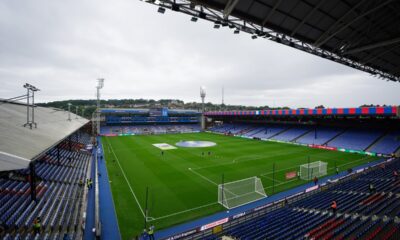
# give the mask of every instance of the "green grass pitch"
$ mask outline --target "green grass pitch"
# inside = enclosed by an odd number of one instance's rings
[[[299,170],[299,165],[307,163],[309,157],[311,162],[320,160],[328,163],[328,174],[334,174],[335,162],[341,171],[377,159],[374,157],[317,149],[288,144],[239,138],[207,133],[193,133],[189,134],[176,134],[137,136],[103,137],[102,140],[111,188],[122,239],[130,239],[142,231],[144,224],[144,217],[146,187],[149,188],[148,210],[149,223],[154,225],[157,230],[215,213],[224,209],[217,201],[217,184],[221,183],[221,177],[223,173],[226,182],[257,176],[261,178],[267,195],[273,195],[272,180],[272,169],[275,162],[275,193],[286,190],[305,183],[297,178],[290,180],[285,179],[286,172]],[[215,147],[201,148],[186,148],[178,147],[172,150],[165,150],[161,156],[161,150],[151,145],[157,143],[166,143],[173,145],[181,140],[205,140],[217,143]],[[210,150],[212,155],[207,156]]]

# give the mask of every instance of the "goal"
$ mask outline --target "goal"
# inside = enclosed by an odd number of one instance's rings
[[[218,202],[226,208],[231,209],[252,202],[256,201],[267,196],[265,193],[262,182],[261,182],[260,178],[256,177],[249,178],[236,181],[226,183],[218,185]]]
[[[300,165],[300,178],[304,180],[310,180],[314,178],[314,177],[318,177],[323,176],[327,174],[327,165],[329,165],[325,162],[320,161],[316,161],[316,162],[307,163],[307,164]]]

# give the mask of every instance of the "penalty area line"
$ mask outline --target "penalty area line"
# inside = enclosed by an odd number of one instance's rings
[[[268,177],[264,175],[260,175],[260,177],[262,177],[268,179],[272,181],[275,181],[279,183],[280,183],[284,182],[276,179],[274,179],[270,177]]]
[[[188,170],[200,177],[205,180],[214,185],[218,186],[218,184],[206,177],[197,172],[191,168],[188,168]]]
[[[118,164],[125,179],[136,202],[144,218],[145,216],[145,214],[141,206],[140,205],[138,200],[128,180],[126,176],[124,171],[121,166],[118,158],[115,153],[111,144],[110,144],[108,139],[106,138],[107,139],[107,143],[108,143],[111,149],[111,151],[116,159]]]

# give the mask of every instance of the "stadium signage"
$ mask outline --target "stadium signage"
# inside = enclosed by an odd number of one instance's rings
[[[203,231],[214,227],[225,223],[229,221],[229,218],[224,218],[222,219],[217,221],[204,225],[200,228],[200,231]]]
[[[306,189],[305,191],[306,193],[312,191],[313,191],[319,188],[319,186],[317,185]]]
[[[285,176],[287,180],[291,179],[296,177],[297,175],[296,171],[293,171],[285,173]]]
[[[338,148],[338,151],[350,153],[356,153],[366,155],[373,156],[377,156],[377,154],[375,153],[362,151],[356,150],[346,149],[342,148]]]
[[[274,203],[270,203],[265,205],[264,205],[253,209],[253,212],[255,212],[262,209],[266,208],[272,205]]]
[[[247,214],[245,213],[247,212],[244,212],[237,214],[233,216],[232,216],[231,220],[233,220],[241,217]]]
[[[359,169],[355,172],[358,173],[362,172],[366,169],[365,168],[361,168],[363,169]]]
[[[185,232],[172,236],[168,238],[165,239],[167,240],[173,240],[188,236],[197,232],[197,229],[195,229]]]
[[[317,145],[312,144],[308,145],[308,147],[320,149],[330,150],[334,151],[338,149],[337,148],[333,147],[318,145]]]

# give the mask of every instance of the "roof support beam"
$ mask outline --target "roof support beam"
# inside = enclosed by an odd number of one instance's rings
[[[341,27],[336,31],[332,33],[329,30],[325,33],[327,33],[327,36],[321,40],[322,36],[316,42],[314,45],[317,47],[319,47],[324,44],[336,35],[358,20],[383,7],[389,3],[393,1],[394,0],[386,0],[386,1],[380,4],[379,4],[373,8],[368,10],[363,13],[359,15],[355,18]],[[348,11],[348,13],[343,16],[345,16],[350,12],[356,8],[355,6],[352,10]],[[361,1],[360,3],[356,5],[356,6],[360,5]]]
[[[228,17],[232,12],[235,7],[239,1],[240,0],[229,0],[227,3],[223,12],[223,18],[225,19],[229,18]]]
[[[270,18],[273,14],[282,1],[283,0],[278,0],[272,9],[264,20],[263,19],[262,26],[263,26],[268,22]]]
[[[341,24],[345,18],[349,16],[350,14],[354,12],[355,8],[356,9],[367,1],[368,0],[362,0],[352,8],[345,14],[341,17],[338,19],[337,19],[335,23],[331,25],[331,27],[326,31],[315,41],[313,45],[319,47],[320,45],[320,41],[334,29],[338,26],[337,25]]]
[[[384,51],[382,51],[378,54],[374,55],[370,54],[368,58],[362,59],[359,61],[363,64],[367,64],[376,59],[379,58],[392,51],[396,48],[398,47],[392,47],[394,48],[389,48]]]
[[[344,52],[344,54],[351,54],[360,52],[373,49],[390,45],[398,43],[400,43],[400,37],[395,38],[377,42],[368,44],[363,46],[352,48],[347,51]]]
[[[326,0],[320,0],[318,4],[310,11],[296,27],[291,33],[290,36],[293,37],[296,33],[303,25],[314,13],[324,2]]]

